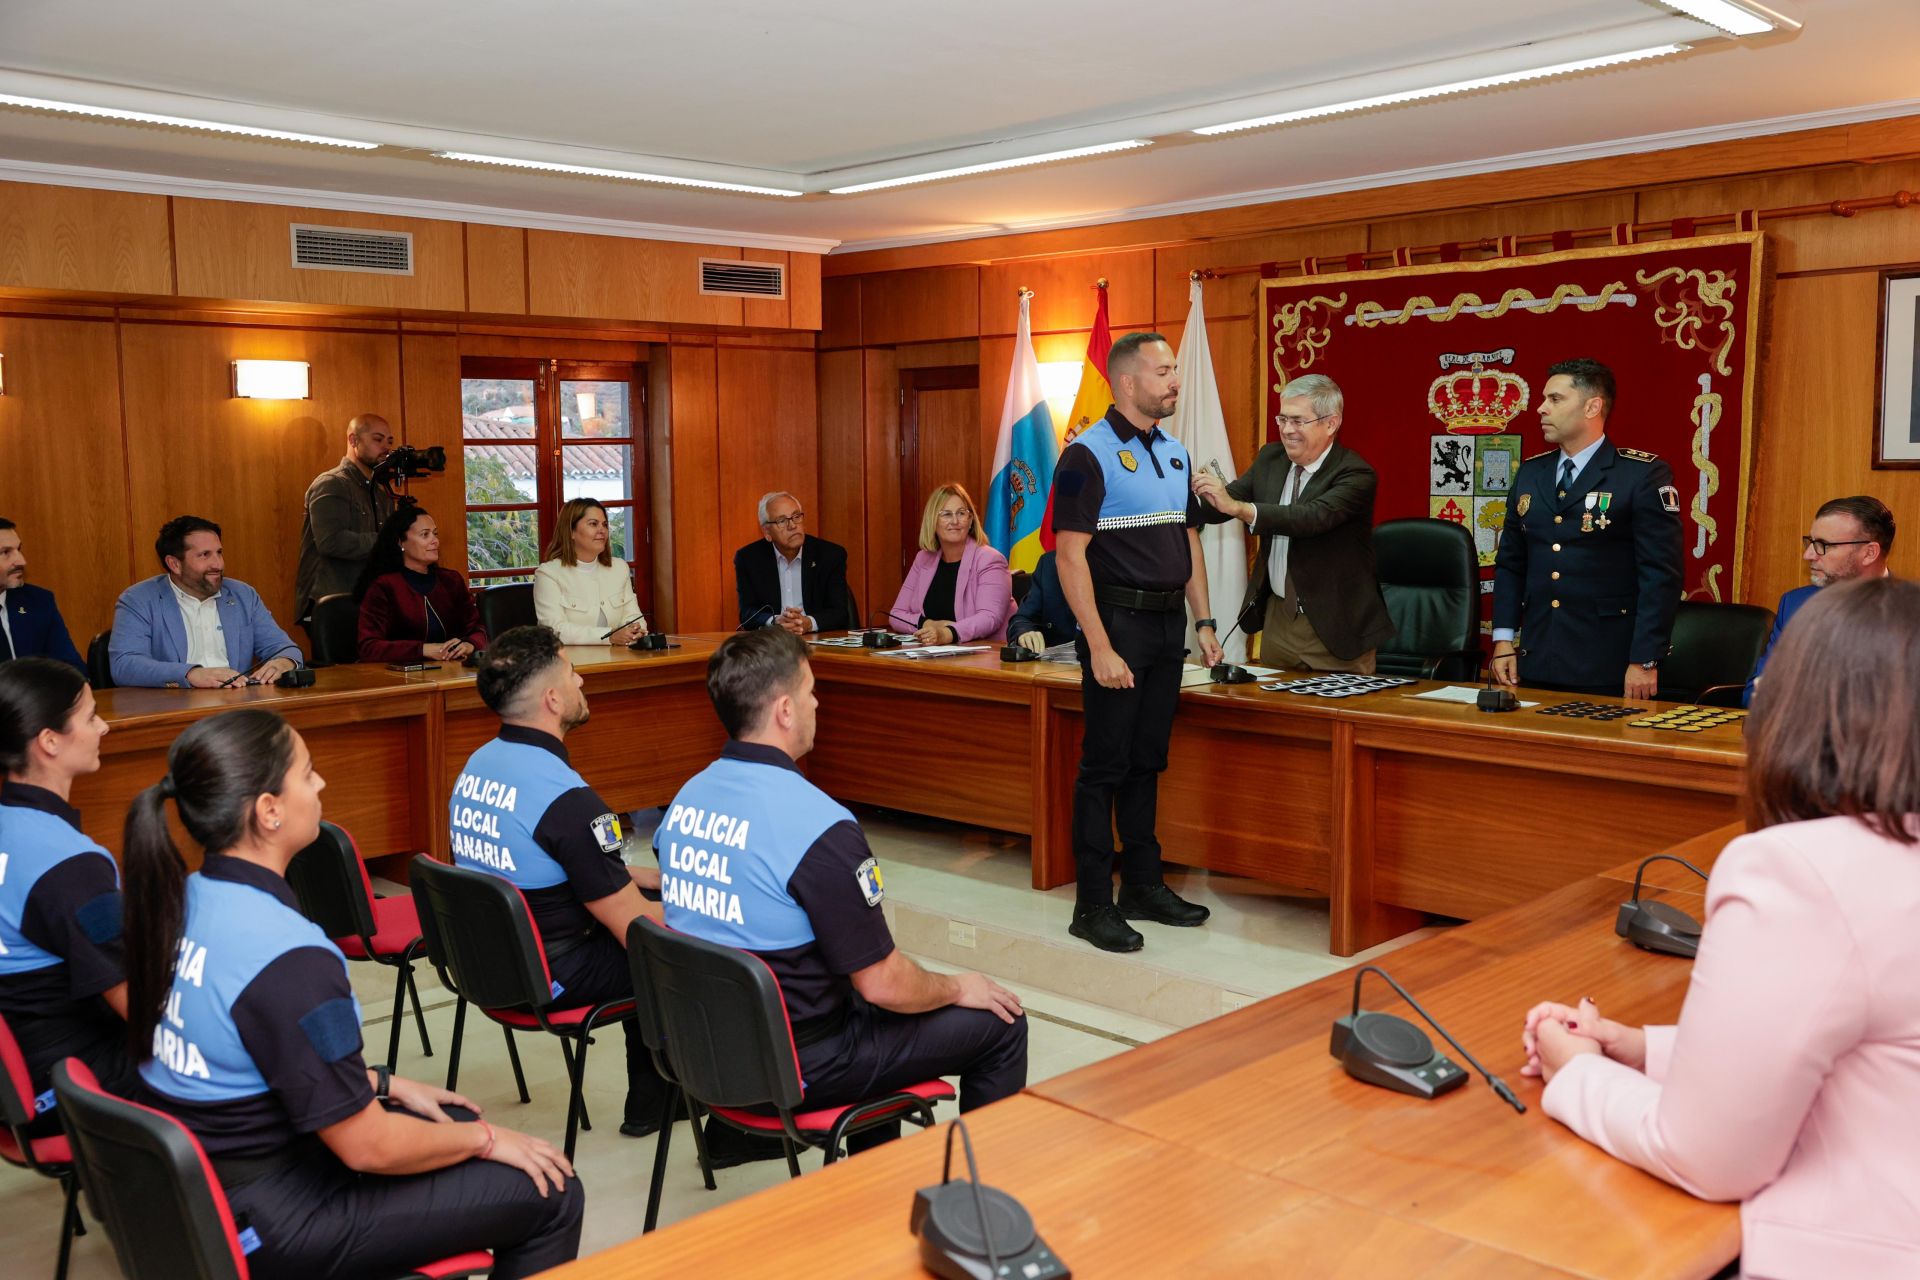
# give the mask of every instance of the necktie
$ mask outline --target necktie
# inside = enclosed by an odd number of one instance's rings
[[[1283,550],[1282,561],[1283,591],[1281,599],[1281,617],[1289,620],[1300,611],[1290,562],[1290,538]],[[1298,493],[1302,472],[1298,465],[1291,467],[1284,497],[1285,505],[1291,505]]]
[[[1572,458],[1567,458],[1563,462],[1559,484],[1559,493],[1561,497],[1565,496],[1567,491],[1572,485],[1574,474],[1574,464]]]

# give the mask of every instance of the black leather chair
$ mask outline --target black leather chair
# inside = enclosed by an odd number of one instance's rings
[[[1022,570],[1011,573],[1011,595],[1016,609],[1023,603],[1032,586],[1032,576],[1028,571]]]
[[[482,624],[489,638],[497,637],[513,627],[536,624],[537,616],[534,604],[533,587],[530,583],[518,583],[490,588],[478,594],[478,610]]]
[[[1375,562],[1383,596],[1398,635],[1376,653],[1379,674],[1446,680],[1476,679],[1481,660],[1478,638],[1479,612],[1479,575],[1476,548],[1471,534],[1459,524],[1427,517],[1387,521],[1374,528]]]
[[[95,690],[114,688],[111,668],[110,653],[111,629],[96,634],[89,643],[86,654],[89,681]]]
[[[1741,706],[1744,688],[1762,654],[1776,615],[1763,606],[1684,600],[1679,604],[1673,627],[1670,652],[1659,668],[1658,700],[1728,707]]]
[[[360,604],[350,596],[334,596],[318,603],[307,626],[312,654],[311,665],[317,667],[358,662],[358,628]]]

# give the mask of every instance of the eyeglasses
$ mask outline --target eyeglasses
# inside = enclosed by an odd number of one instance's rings
[[[788,516],[770,519],[762,523],[766,526],[788,529],[800,526],[804,520],[804,511],[797,511]]]
[[[972,516],[971,511],[963,509],[958,511],[942,511],[938,513],[938,519],[945,522],[956,523],[970,520]]]
[[[1316,417],[1304,419],[1295,416],[1287,415],[1280,416],[1276,420],[1279,425],[1284,428],[1290,427],[1296,429],[1333,417],[1332,413]]]
[[[1830,541],[1809,536],[1802,535],[1803,548],[1812,550],[1816,557],[1824,557],[1833,547],[1860,545],[1867,545],[1875,541],[1870,539],[1841,541]]]

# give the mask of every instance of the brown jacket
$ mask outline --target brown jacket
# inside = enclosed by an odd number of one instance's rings
[[[332,596],[352,592],[373,549],[380,525],[394,512],[394,499],[383,489],[371,484],[350,456],[343,456],[340,465],[317,476],[306,491],[296,581],[296,620],[308,619],[315,602]]]

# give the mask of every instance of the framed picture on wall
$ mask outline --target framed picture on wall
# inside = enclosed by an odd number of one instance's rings
[[[1873,464],[1874,469],[1920,468],[1920,272],[1886,272],[1881,274],[1882,306],[1880,344],[1880,395]]]

